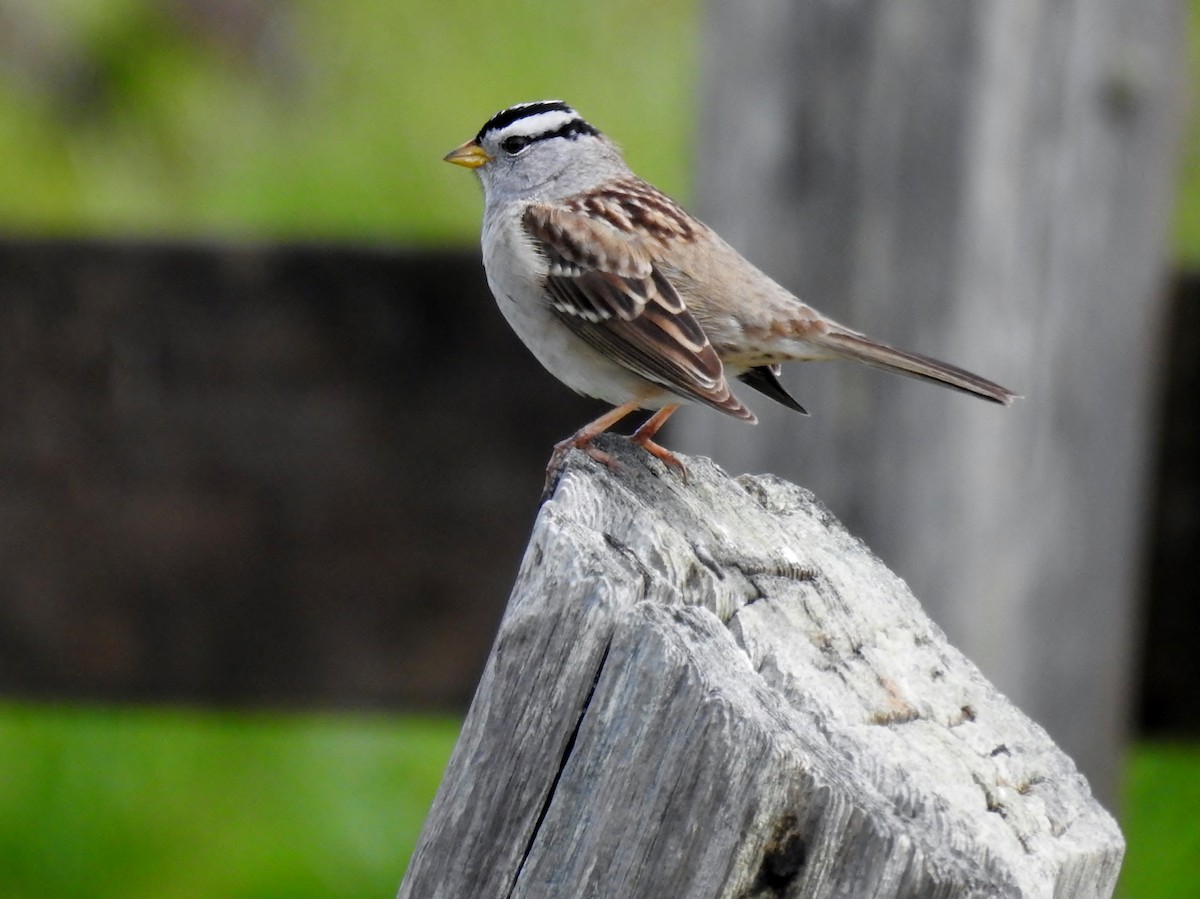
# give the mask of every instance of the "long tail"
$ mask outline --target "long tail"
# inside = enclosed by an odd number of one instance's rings
[[[811,341],[837,357],[852,360],[895,373],[925,380],[955,389],[1003,405],[1009,405],[1020,396],[1006,388],[965,370],[925,356],[896,349],[856,333],[838,330],[834,327]]]

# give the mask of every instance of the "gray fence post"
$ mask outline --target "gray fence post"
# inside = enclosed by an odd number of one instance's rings
[[[616,474],[574,452],[553,495],[541,509],[507,610],[468,717],[401,889],[407,899],[515,897],[1109,897],[1124,853],[1121,835],[1072,763],[1039,728],[994,689],[924,614],[914,595],[807,491],[770,476],[731,478],[706,459],[689,459],[689,485],[616,437],[601,444],[621,461]]]

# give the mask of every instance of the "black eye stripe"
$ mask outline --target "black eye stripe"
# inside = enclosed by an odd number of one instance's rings
[[[574,119],[564,124],[555,130],[536,135],[512,135],[504,139],[500,145],[505,152],[514,155],[523,150],[533,143],[559,137],[573,140],[582,135],[598,135],[599,131],[582,119]]]
[[[555,130],[539,136],[535,140],[543,140],[556,137],[563,137],[574,140],[581,135],[599,135],[599,131],[581,118],[576,118],[566,123]]]

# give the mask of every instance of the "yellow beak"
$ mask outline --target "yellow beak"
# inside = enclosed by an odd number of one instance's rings
[[[451,151],[444,157],[444,161],[472,169],[478,168],[493,159],[485,150],[473,141],[468,141]]]

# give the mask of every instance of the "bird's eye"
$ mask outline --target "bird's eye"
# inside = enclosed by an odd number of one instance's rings
[[[514,135],[502,140],[500,147],[507,153],[511,155],[516,155],[528,146],[532,142],[530,137],[519,135]]]

